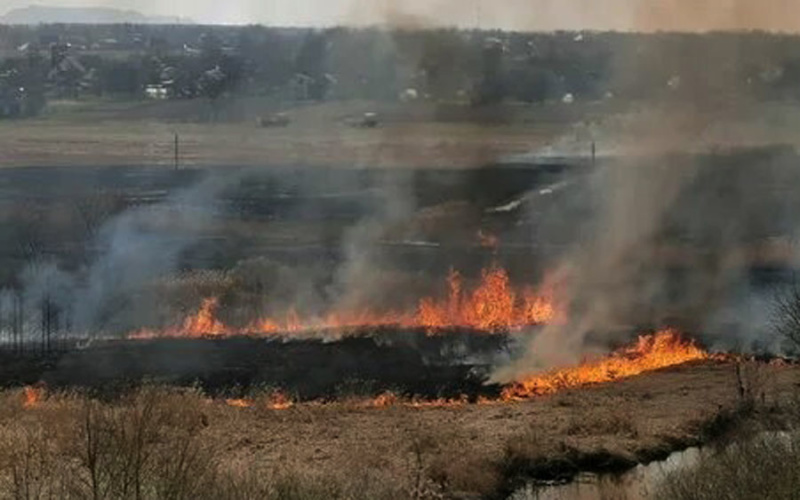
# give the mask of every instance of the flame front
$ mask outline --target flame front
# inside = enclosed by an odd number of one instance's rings
[[[529,289],[524,290],[521,294],[516,292],[511,285],[507,272],[500,267],[492,266],[482,272],[481,284],[470,294],[465,297],[462,292],[462,280],[459,272],[451,271],[448,280],[450,290],[448,299],[440,302],[430,298],[423,299],[420,303],[416,319],[418,326],[434,329],[461,327],[484,331],[505,331],[524,326],[550,323],[559,320],[562,316],[556,303],[553,293],[537,293]]]
[[[585,362],[575,367],[559,369],[531,377],[506,387],[498,398],[480,397],[475,403],[482,405],[526,400],[541,396],[551,395],[563,390],[597,384],[609,383],[667,367],[716,358],[692,341],[684,339],[676,330],[668,329],[649,335],[642,335],[632,344],[598,360]],[[466,396],[448,399],[422,400],[414,398],[407,399],[388,391],[357,403],[361,408],[383,409],[392,407],[417,408],[455,408],[470,404]],[[275,391],[268,400],[266,407],[275,410],[284,410],[292,407],[295,403],[281,391]],[[231,407],[250,408],[257,404],[252,399],[230,399],[225,401]]]
[[[238,408],[249,408],[254,406],[254,402],[252,400],[241,398],[234,399],[226,399],[225,402],[228,406]]]
[[[692,361],[710,359],[709,353],[693,342],[685,339],[675,330],[668,329],[651,335],[640,336],[635,344],[617,351],[606,357],[595,361],[588,361],[576,367],[555,370],[534,376],[505,388],[502,396],[503,400],[520,400],[542,395],[552,394],[564,389],[584,386],[594,384],[611,382],[667,367],[683,364]]]
[[[290,309],[282,316],[263,317],[242,328],[229,327],[218,318],[219,300],[215,298],[204,299],[197,313],[188,316],[180,325],[160,330],[143,330],[133,333],[129,337],[141,339],[165,337],[201,337],[214,336],[291,334],[305,331],[334,329],[343,330],[366,327],[395,326],[410,328],[422,328],[430,331],[461,328],[490,332],[502,332],[529,326],[561,321],[565,316],[562,306],[558,303],[553,287],[545,287],[538,291],[528,288],[518,291],[512,286],[507,272],[496,264],[482,271],[480,283],[471,291],[466,291],[460,273],[451,270],[447,280],[448,294],[443,300],[430,297],[420,300],[414,312],[335,311],[319,317],[304,318],[294,309]]]
[[[24,409],[30,409],[38,406],[44,397],[45,390],[40,387],[27,386],[23,388],[22,399],[22,405]]]

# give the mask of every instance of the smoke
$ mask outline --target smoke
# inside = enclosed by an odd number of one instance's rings
[[[604,348],[620,331],[629,332],[640,325],[667,324],[677,318],[693,329],[718,331],[731,325],[736,310],[749,311],[734,332],[721,336],[721,342],[749,341],[762,322],[763,297],[749,288],[745,250],[757,230],[792,212],[777,205],[767,190],[753,194],[748,191],[764,173],[756,173],[749,164],[721,173],[697,160],[660,155],[664,150],[708,147],[709,133],[721,118],[687,106],[665,113],[643,113],[621,134],[617,124],[593,124],[587,127],[604,152],[636,153],[627,158],[612,158],[591,174],[564,189],[566,206],[590,205],[591,221],[568,219],[556,206],[547,212],[560,221],[548,224],[538,240],[558,239],[562,227],[574,237],[573,226],[586,226],[571,249],[556,264],[557,275],[566,277],[566,297],[572,313],[568,325],[550,325],[535,337],[520,360],[498,372],[498,378],[507,379],[545,367],[572,362],[596,348]],[[200,240],[217,218],[219,194],[242,178],[240,174],[213,176],[157,205],[132,209],[103,226],[96,243],[100,256],[77,277],[65,275],[54,266],[41,266],[25,273],[27,303],[41,302],[49,293],[66,309],[71,301],[76,331],[122,331],[155,321],[158,297],[145,295],[148,283],[178,272],[182,254]],[[778,0],[766,6],[743,1],[723,0],[702,3],[674,0],[657,4],[622,0],[604,2],[512,1],[490,8],[484,2],[468,3],[444,1],[405,4],[389,1],[351,9],[352,22],[361,23],[376,18],[392,28],[417,29],[448,23],[467,26],[475,24],[542,28],[559,18],[566,26],[627,26],[637,30],[674,29],[732,29],[774,24],[781,6],[789,10],[789,2]],[[390,301],[399,284],[383,246],[394,230],[413,218],[418,208],[412,170],[396,170],[379,178],[373,205],[364,207],[368,215],[347,229],[339,242],[342,258],[332,271],[333,277],[322,299],[302,285],[290,294],[337,310],[359,309]],[[670,60],[659,53],[619,54],[613,62],[613,85],[625,86],[627,81],[648,73],[646,64],[661,65]],[[740,160],[770,166],[769,178],[793,184],[792,155]],[[681,100],[701,105],[711,96],[706,87],[696,91],[684,81]],[[275,271],[268,263],[243,263],[237,271],[244,276]],[[392,144],[399,129],[392,126],[391,131],[359,130],[363,134],[383,135],[386,144]],[[273,288],[292,279],[292,272],[278,270]],[[424,54],[397,54],[397,59],[413,59],[419,70]],[[676,82],[655,82],[669,92]],[[373,158],[364,158],[357,166],[369,168]],[[392,46],[394,34],[388,33],[387,44]],[[724,53],[723,58],[736,58],[736,53]],[[353,134],[343,134],[343,141],[352,140]],[[385,52],[398,52],[399,43]]]
[[[148,323],[159,299],[142,293],[146,286],[156,279],[174,275],[178,269],[181,254],[198,241],[214,221],[218,210],[216,199],[223,190],[240,179],[240,174],[228,172],[226,176],[211,175],[199,183],[176,193],[163,202],[153,205],[133,208],[111,219],[102,226],[92,244],[97,256],[89,266],[69,275],[52,262],[32,262],[20,276],[24,292],[24,304],[34,312],[46,300],[59,310],[70,313],[69,324],[75,332],[84,332],[92,334],[125,331]]]
[[[635,0],[506,0],[499,1],[425,0],[406,1],[386,0],[381,2],[366,2],[351,1],[344,16],[336,21],[348,24],[385,24],[396,27],[451,26],[466,28],[500,29],[526,31],[579,30],[611,30],[644,32],[667,31],[702,32],[724,30],[758,30],[791,32],[800,29],[800,7],[793,0],[770,0],[758,2],[747,0],[669,0],[654,2]]]
[[[769,331],[775,290],[771,284],[759,280],[759,270],[765,266],[790,267],[797,263],[790,250],[775,257],[775,246],[785,248],[796,231],[794,194],[789,194],[800,180],[796,164],[799,159],[792,149],[767,147],[757,151],[731,150],[705,154],[671,154],[608,159],[583,180],[583,189],[567,190],[562,204],[576,203],[572,196],[583,196],[591,221],[560,220],[561,225],[582,224],[587,228],[555,267],[566,277],[562,300],[570,306],[567,324],[551,324],[533,336],[520,358],[496,371],[495,378],[500,381],[514,380],[536,371],[579,361],[583,356],[629,339],[630,335],[650,328],[677,327],[700,336],[713,348],[778,352],[779,342]]]

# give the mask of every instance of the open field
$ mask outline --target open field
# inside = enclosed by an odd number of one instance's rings
[[[178,453],[207,477],[220,473],[215,497],[210,489],[191,498],[501,498],[529,480],[567,479],[579,471],[623,472],[637,463],[665,458],[672,451],[709,442],[728,430],[750,397],[765,420],[781,426],[795,400],[800,371],[796,366],[780,363],[743,365],[747,396],[739,395],[735,362],[708,362],[680,366],[611,384],[565,392],[525,402],[415,407],[400,402],[368,400],[355,396],[330,404],[299,404],[277,411],[267,392],[253,397],[254,407],[241,408],[221,400],[208,400],[199,393],[153,388],[107,403],[89,403],[84,396],[57,393],[38,401],[20,391],[6,391],[1,414],[4,474],[21,473],[21,455],[46,452],[45,457],[29,456],[25,468],[45,467],[45,471],[27,470],[29,486],[54,485],[61,466],[71,465],[74,478],[86,477],[86,435],[95,419],[108,418],[106,431],[113,434],[115,425],[124,427],[133,436],[144,428],[154,436],[140,445],[142,488],[156,488],[169,478],[150,469],[163,453]],[[203,480],[187,470],[180,487],[195,488]],[[275,492],[289,477],[295,483],[296,497]],[[273,496],[246,494],[244,484],[273,492]],[[48,438],[47,450],[37,449],[36,438]],[[3,490],[8,493],[15,483],[5,482]],[[104,484],[110,488],[114,475],[108,475]],[[185,450],[192,450],[190,462]]]
[[[51,115],[38,119],[0,123],[0,166],[55,165],[173,165],[174,133],[180,134],[182,164],[190,166],[215,165],[282,165],[368,167],[479,167],[507,155],[525,153],[546,145],[567,131],[570,122],[564,119],[530,123],[522,119],[498,121],[470,113],[468,108],[456,112],[466,115],[453,120],[436,120],[433,108],[409,115],[389,110],[390,116],[377,129],[362,129],[347,125],[346,121],[374,108],[370,103],[315,105],[290,110],[292,122],[287,128],[259,128],[254,117],[215,123],[197,123],[194,107],[186,110],[182,103],[160,104],[129,104],[99,103],[61,107]],[[502,110],[496,113],[502,118],[506,112]]]
[[[504,355],[503,338],[454,329],[477,345],[465,350],[419,328],[417,344],[361,338],[268,343],[262,339],[162,339],[88,344],[63,354],[57,344],[128,335],[143,329],[177,326],[208,299],[220,299],[215,321],[241,328],[260,318],[311,304],[309,315],[335,311],[344,289],[359,308],[414,310],[422,296],[445,297],[448,269],[463,271],[467,290],[493,265],[507,269],[513,285],[534,285],[591,223],[603,228],[599,200],[620,186],[598,184],[597,171],[628,172],[630,151],[647,153],[634,165],[688,174],[663,225],[632,245],[628,257],[648,243],[641,265],[665,285],[660,296],[649,295],[650,274],[639,275],[618,306],[625,321],[584,340],[601,350],[666,324],[684,329],[694,338],[734,350],[735,338],[765,340],[738,324],[706,324],[711,300],[689,296],[721,262],[734,261],[752,291],[765,293],[784,280],[795,263],[789,221],[770,214],[792,212],[795,151],[786,147],[747,148],[775,143],[795,145],[793,110],[765,107],[763,119],[744,113],[731,123],[674,121],[662,111],[630,115],[597,128],[602,155],[594,170],[585,158],[590,110],[561,115],[554,107],[494,120],[380,110],[387,118],[377,129],[352,128],[345,120],[371,108],[322,105],[295,110],[288,128],[259,129],[251,119],[201,123],[181,115],[155,116],[149,104],[104,104],[57,111],[41,119],[0,123],[0,214],[0,230],[11,243],[1,253],[7,306],[26,301],[18,313],[5,308],[3,340],[30,348],[54,341],[56,350],[15,372],[13,363],[2,364],[5,387],[44,382],[50,387],[41,401],[35,391],[6,390],[0,415],[0,497],[31,498],[408,499],[505,498],[528,481],[567,481],[580,471],[617,473],[684,448],[716,440],[747,414],[781,429],[795,408],[800,371],[796,365],[747,363],[743,380],[734,361],[688,364],[601,386],[569,390],[523,402],[494,402],[501,387],[484,383],[497,355]],[[120,284],[125,271],[133,285],[101,297],[82,331],[69,321],[83,311],[97,261],[114,273],[103,285]],[[155,244],[140,255],[114,255],[112,241],[129,242],[128,231]],[[730,242],[704,238],[745,214],[754,220]],[[66,290],[29,287],[53,261]],[[183,171],[172,172],[172,135],[180,132]],[[506,157],[547,147],[557,155],[501,162]],[[276,401],[276,387],[303,402]],[[168,385],[127,391],[145,381]],[[723,303],[729,282],[712,293]],[[463,395],[473,403],[436,401]],[[457,353],[470,361],[452,360],[441,353]],[[54,301],[63,315],[51,322]],[[486,233],[500,242],[485,246]],[[709,192],[718,204],[708,211]],[[640,135],[656,139],[637,145]]]
[[[737,107],[735,111],[705,111],[701,117],[678,106],[630,105],[625,107],[610,103],[590,103],[568,107],[555,104],[474,109],[464,105],[424,104],[406,105],[351,102],[302,105],[287,109],[259,100],[231,103],[231,118],[212,123],[201,118],[209,104],[195,101],[162,103],[99,101],[53,103],[49,114],[37,119],[0,121],[0,166],[55,166],[174,165],[174,133],[181,135],[181,163],[185,166],[253,166],[274,165],[293,166],[458,168],[483,166],[507,157],[552,148],[554,152],[588,155],[592,139],[597,141],[599,154],[619,154],[625,151],[654,153],[673,150],[704,152],[714,148],[796,144],[797,107],[787,103]],[[289,127],[263,128],[256,126],[256,118],[278,110],[287,112],[291,119]],[[356,128],[346,123],[369,111],[377,111],[382,121],[376,129]]]

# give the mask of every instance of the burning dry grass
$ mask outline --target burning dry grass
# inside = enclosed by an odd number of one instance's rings
[[[529,378],[506,389],[503,394],[505,399],[523,399],[548,394],[552,394],[564,389],[592,384],[609,382],[634,376],[642,373],[688,362],[708,359],[710,355],[693,341],[686,340],[680,333],[674,330],[665,330],[651,335],[640,336],[635,344],[622,349],[604,358],[583,363],[576,367],[556,370]]]
[[[351,311],[335,311],[315,316],[302,315],[292,307],[283,314],[262,317],[241,328],[227,325],[219,318],[220,301],[215,297],[204,299],[199,309],[184,319],[180,324],[162,329],[146,329],[130,334],[131,339],[145,339],[171,337],[184,337],[188,338],[245,335],[292,335],[314,331],[346,331],[378,327],[393,326],[434,331],[457,328],[488,332],[499,332],[564,320],[566,314],[558,300],[555,284],[546,282],[539,290],[528,287],[518,290],[513,287],[506,270],[494,264],[482,271],[479,283],[472,289],[467,289],[460,273],[452,269],[447,280],[447,298],[428,297],[420,299],[415,312],[379,312],[367,310]]]
[[[366,399],[327,404],[295,403],[271,388],[248,396],[241,405],[212,400],[198,391],[148,387],[113,401],[101,401],[78,394],[41,392],[35,404],[28,406],[25,390],[5,391],[0,411],[0,498],[59,498],[382,499],[465,498],[464,494],[490,496],[508,492],[528,478],[567,478],[579,470],[613,470],[662,456],[674,449],[701,442],[718,423],[721,409],[734,408],[741,404],[734,364],[705,360],[605,385],[572,390],[524,402],[445,405],[420,408],[386,396],[367,406]],[[763,367],[770,372],[763,399],[768,405],[783,400],[800,378],[800,371],[793,365]]]

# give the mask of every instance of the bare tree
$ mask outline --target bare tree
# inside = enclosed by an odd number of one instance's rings
[[[790,350],[796,352],[800,352],[800,285],[796,279],[793,279],[791,285],[781,291],[776,295],[772,321],[774,330],[785,342]]]

